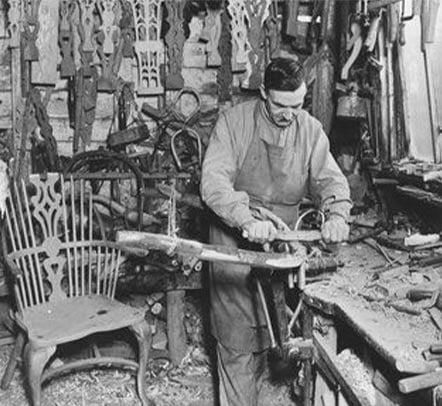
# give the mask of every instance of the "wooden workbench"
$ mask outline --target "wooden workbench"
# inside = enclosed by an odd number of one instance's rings
[[[304,291],[306,304],[318,315],[324,316],[346,327],[378,357],[384,361],[393,376],[392,389],[397,390],[397,379],[405,376],[397,370],[398,363],[407,364],[416,361],[425,361],[421,352],[428,349],[430,344],[441,341],[441,333],[432,320],[427,310],[423,310],[420,315],[413,315],[399,311],[386,305],[385,301],[377,300],[389,294],[402,293],[409,288],[417,286],[426,286],[434,288],[442,279],[438,268],[428,269],[424,272],[411,272],[404,267],[398,271],[378,272],[384,271],[385,259],[374,248],[362,244],[342,246],[338,255],[344,266],[325,280],[308,284]],[[411,303],[407,298],[398,302],[408,308],[419,310],[423,306],[430,303],[428,299],[417,303]],[[408,253],[389,250],[390,255],[406,260]],[[334,351],[338,352],[337,342],[328,346]],[[339,341],[339,328],[334,339]],[[396,403],[381,403],[392,405]]]

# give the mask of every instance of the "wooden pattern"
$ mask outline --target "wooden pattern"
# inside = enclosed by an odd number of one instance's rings
[[[218,9],[210,9],[210,7],[207,11],[207,15],[205,21],[205,25],[208,30],[208,43],[206,48],[207,54],[207,67],[217,67],[221,65],[221,57],[218,48],[221,35],[221,16],[222,10]]]
[[[74,58],[74,37],[71,22],[71,18],[75,5],[72,0],[61,0],[60,5],[59,35],[59,43],[62,59],[60,63],[60,78],[69,78],[74,76],[76,70]]]
[[[258,89],[262,81],[262,75],[264,71],[265,53],[264,47],[265,35],[264,37],[265,31],[263,27],[266,20],[269,15],[269,7],[271,3],[271,0],[247,0],[245,3],[245,7],[249,24],[248,37],[248,41],[251,49],[248,55],[248,62],[246,65],[246,72],[242,78],[241,87],[249,89]]]
[[[247,24],[247,15],[245,7],[244,0],[229,0],[227,8],[231,18],[232,48],[232,68],[233,72],[240,72],[245,70],[245,65],[249,63],[248,54],[250,51],[250,45],[248,41]]]
[[[80,11],[81,32],[82,40],[82,52],[88,52],[93,53],[96,49],[96,45],[94,39],[94,20],[95,22],[94,14],[96,7],[97,0],[78,0]]]
[[[280,29],[278,21],[277,12],[277,1],[273,0],[270,6],[269,12],[269,16],[265,22],[265,38],[266,66],[272,58],[276,57],[280,49],[281,40]]]
[[[39,57],[39,53],[38,49],[36,45],[37,36],[39,32],[40,27],[39,14],[40,0],[33,1],[31,0],[24,0],[23,3],[23,38],[24,42],[23,49],[23,55],[24,61],[37,61]]]
[[[223,6],[223,11],[221,15],[221,35],[219,43],[219,51],[221,58],[221,64],[218,70],[217,80],[218,88],[218,99],[220,103],[232,101],[232,97],[233,75],[231,67],[232,65],[232,37],[230,27],[230,18],[226,8],[226,4],[224,1]]]
[[[104,37],[103,46],[102,50],[104,54],[113,54],[115,51],[115,44],[119,43],[120,33],[120,29],[118,25],[119,22],[117,14],[120,14],[119,7],[119,2],[116,0],[100,0],[98,10],[99,8],[102,21],[100,28],[101,32]]]
[[[121,11],[122,15],[120,21],[120,25],[122,40],[123,41],[122,50],[123,57],[128,58],[134,58],[135,56],[134,50],[135,32],[135,28],[133,12],[131,2],[128,0],[121,0]]]
[[[38,61],[32,62],[31,77],[31,83],[45,85],[54,85],[58,79],[57,63],[59,58],[58,38],[56,34],[58,32],[59,20],[59,3],[52,0],[41,0],[38,12],[38,17],[39,25],[38,36],[36,40],[36,45],[39,55]]]
[[[98,7],[99,13],[101,17],[102,23],[99,29],[102,36],[102,42],[98,48],[98,53],[101,65],[101,75],[98,82],[98,90],[113,91],[117,88],[117,76],[120,66],[122,55],[122,44],[121,31],[119,25],[121,17],[121,9],[119,1],[115,0],[99,0]]]
[[[137,389],[142,405],[152,405],[144,392],[144,380],[148,355],[151,342],[151,331],[144,319],[144,312],[114,300],[119,268],[122,261],[120,247],[113,242],[102,240],[99,231],[94,229],[97,219],[91,189],[86,186],[84,179],[75,180],[71,177],[66,181],[61,174],[49,173],[43,178],[39,175],[31,175],[28,183],[13,183],[7,200],[6,217],[7,248],[4,254],[8,270],[14,275],[14,291],[17,304],[15,319],[25,337],[24,364],[33,406],[41,406],[41,385],[43,371],[49,357],[55,352],[57,345],[80,339],[92,334],[128,327],[134,334],[138,342],[139,350],[138,362],[117,358],[112,359],[99,357],[75,362],[75,369],[101,364],[105,361],[110,365],[137,367]],[[1,384],[8,385],[24,343],[20,335]],[[49,376],[55,375],[58,369],[51,369]],[[58,370],[66,372],[66,364]]]
[[[341,71],[341,79],[346,81],[349,77],[349,73],[350,69],[356,60],[362,48],[363,40],[361,34],[361,25],[357,22],[353,22],[351,25],[351,31],[352,35],[347,40],[347,51],[351,51],[350,55],[344,65]]]
[[[10,37],[9,44],[11,48],[18,48],[20,45],[21,19],[22,20],[21,16],[22,12],[21,0],[8,0],[9,7],[8,14],[8,30]]]
[[[168,63],[168,72],[166,76],[165,85],[166,89],[173,90],[181,90],[184,86],[184,80],[181,71],[183,63],[183,48],[185,40],[183,25],[184,20],[183,15],[184,1],[178,0],[165,0],[165,5],[168,13],[167,20],[169,27],[169,29],[165,37]]]
[[[207,68],[206,53],[206,44],[201,41],[205,39],[203,30],[204,26],[204,20],[198,15],[193,15],[187,25],[189,31],[189,35],[184,44],[183,49],[183,66],[187,68],[190,67],[203,68]]]
[[[135,41],[134,45],[137,62],[137,81],[136,90],[139,95],[148,95],[163,94],[164,90],[161,80],[160,73],[160,66],[164,60],[164,45],[160,37],[161,31],[161,7],[164,0],[133,0],[132,4],[135,22]]]

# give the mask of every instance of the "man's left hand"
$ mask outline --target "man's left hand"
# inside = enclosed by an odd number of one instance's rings
[[[323,224],[321,232],[322,233],[322,237],[326,243],[336,243],[344,241],[348,239],[349,235],[350,228],[346,221],[341,217],[336,216],[332,216]]]

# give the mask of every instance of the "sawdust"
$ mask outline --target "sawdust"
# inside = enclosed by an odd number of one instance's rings
[[[372,383],[370,374],[361,361],[350,349],[346,349],[337,355],[337,366],[340,371],[356,395],[361,401],[361,403],[376,406],[376,391]]]
[[[141,405],[136,392],[134,375],[119,369],[93,369],[93,370],[74,373],[50,380],[43,388],[43,405],[48,406],[135,406]],[[210,365],[193,365],[189,358],[188,364],[178,368],[171,368],[169,361],[153,360],[149,362],[148,371],[146,375],[146,392],[148,396],[155,400],[156,406],[185,406],[197,401],[204,401],[208,405],[214,404],[214,397]],[[25,391],[25,384],[21,371],[17,368],[10,386],[6,391],[0,391],[0,405],[29,406]],[[0,371],[4,371],[12,346],[5,346],[0,349]],[[176,377],[187,376],[187,381],[180,382]],[[192,384],[192,379],[199,384]]]

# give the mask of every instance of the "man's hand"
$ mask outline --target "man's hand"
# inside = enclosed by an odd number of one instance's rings
[[[274,225],[271,221],[265,221],[255,220],[247,223],[243,225],[242,230],[242,236],[250,241],[263,244],[274,240],[277,234],[277,230]]]
[[[342,217],[336,216],[332,216],[323,224],[321,232],[322,233],[322,237],[326,243],[336,243],[344,241],[348,239],[349,235],[350,228],[346,221]]]

